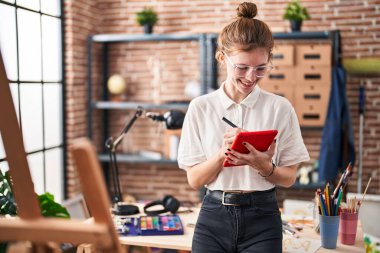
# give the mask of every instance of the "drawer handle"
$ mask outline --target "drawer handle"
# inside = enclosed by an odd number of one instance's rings
[[[304,94],[304,99],[314,99],[318,100],[321,99],[321,95],[319,94]]]
[[[305,54],[304,57],[304,59],[310,60],[311,59],[320,59],[321,57],[321,55],[319,54]]]
[[[318,114],[303,114],[303,118],[306,119],[311,119],[309,120],[316,119],[314,120],[319,119],[320,119],[320,115]]]
[[[308,80],[313,79],[311,80],[321,79],[321,74],[305,74],[304,77],[304,79],[310,79]]]
[[[282,54],[274,54],[273,57],[273,59],[284,59],[284,55]]]
[[[285,75],[283,74],[270,74],[269,77],[269,79],[278,79],[276,80],[281,79],[285,79]]]

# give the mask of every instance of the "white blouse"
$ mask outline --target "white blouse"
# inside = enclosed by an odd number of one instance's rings
[[[190,104],[184,122],[178,152],[178,164],[181,169],[185,169],[208,160],[211,157],[219,150],[223,142],[223,135],[230,126],[223,121],[221,117],[225,117],[239,127],[248,131],[257,131],[274,129],[278,130],[275,154],[274,153],[273,160],[278,167],[294,165],[310,159],[309,155],[303,141],[297,117],[293,107],[288,100],[282,97],[263,90],[258,86],[238,105],[226,95],[223,84],[219,89],[211,93],[193,99]],[[259,175],[257,170],[250,166],[246,165],[244,166],[224,167],[220,172],[215,180],[206,186],[209,190],[242,190],[247,191],[260,190],[258,191],[267,190],[274,187],[274,185]]]

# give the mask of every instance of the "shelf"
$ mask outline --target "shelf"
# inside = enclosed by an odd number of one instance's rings
[[[323,31],[319,32],[277,32],[273,33],[273,39],[283,40],[288,39],[300,40],[323,39],[327,39],[331,37],[334,32],[335,31]],[[216,39],[219,35],[215,33],[213,34],[207,34],[207,38],[212,39]]]
[[[107,43],[126,42],[149,41],[183,41],[200,40],[200,38],[204,35],[198,34],[100,34],[91,36],[93,42]]]
[[[321,182],[305,184],[301,184],[298,182],[297,182],[290,188],[295,189],[306,189],[317,190],[319,188],[323,189],[324,188],[326,184],[325,182]]]
[[[178,164],[177,160],[163,159],[154,159],[146,157],[140,155],[128,154],[116,154],[116,159],[118,163],[128,163],[147,164],[168,165],[176,165]],[[109,156],[109,154],[100,154],[98,157],[101,162],[108,162],[110,161]]]
[[[273,38],[276,39],[282,39],[280,40],[287,39],[298,39],[296,40],[302,39],[306,39],[304,40],[311,39],[327,39],[331,36],[331,32],[329,31],[324,31],[320,32],[292,32],[286,33],[288,32],[273,33]]]
[[[103,101],[93,102],[93,107],[97,109],[103,109],[108,110],[106,109],[112,110],[110,109],[127,110],[135,110],[140,106],[145,110],[186,110],[188,107],[189,103],[183,102],[185,103],[179,103],[157,104],[146,103],[130,102],[115,102]]]

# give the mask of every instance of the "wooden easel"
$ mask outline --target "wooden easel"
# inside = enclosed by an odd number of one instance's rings
[[[29,241],[38,246],[31,251],[46,252],[48,248],[40,245],[47,245],[51,242],[61,243],[66,242],[75,244],[88,243],[105,252],[113,252],[120,253],[121,249],[115,228],[109,211],[110,203],[107,194],[105,184],[100,171],[100,166],[90,143],[84,139],[74,144],[72,151],[73,157],[77,164],[78,171],[85,199],[94,218],[94,222],[85,224],[79,221],[67,220],[55,218],[46,218],[42,217],[37,198],[34,189],[23,143],[22,135],[18,123],[5,70],[4,64],[0,53],[0,133],[2,137],[9,167],[9,171],[13,181],[13,187],[14,195],[18,208],[18,213],[19,219],[12,219],[0,218],[0,241]]]

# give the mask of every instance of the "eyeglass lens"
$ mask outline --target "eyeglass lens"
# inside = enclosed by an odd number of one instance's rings
[[[271,69],[271,67],[269,66],[251,67],[247,66],[243,66],[235,65],[235,74],[240,76],[245,75],[249,72],[250,69],[253,68],[253,72],[254,70],[256,76],[259,77],[264,77]]]

